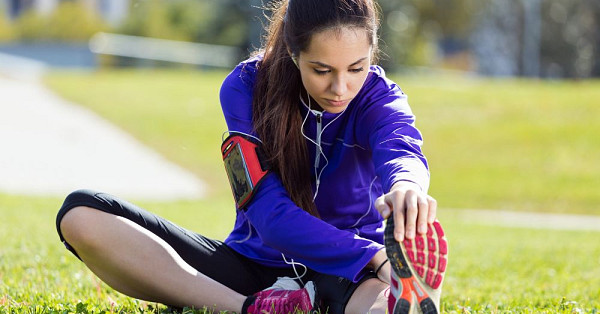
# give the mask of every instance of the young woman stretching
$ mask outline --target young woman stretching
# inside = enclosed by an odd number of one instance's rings
[[[254,57],[239,64],[226,78],[221,89],[221,103],[229,134],[222,147],[225,163],[236,201],[237,215],[234,229],[224,242],[210,239],[182,228],[124,201],[103,193],[81,190],[69,194],[58,214],[57,229],[63,243],[108,285],[129,296],[176,306],[208,307],[217,310],[254,313],[320,310],[329,313],[406,313],[418,309],[426,313],[438,313],[441,284],[446,267],[447,245],[441,228],[436,219],[436,201],[427,194],[430,173],[420,147],[422,140],[404,93],[376,64],[378,19],[373,0],[290,0],[278,2],[269,27],[265,45]],[[383,220],[389,217],[384,233]]]

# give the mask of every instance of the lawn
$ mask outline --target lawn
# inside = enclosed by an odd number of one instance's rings
[[[432,176],[430,192],[447,208],[477,208],[589,214],[600,214],[600,162],[600,145],[594,145],[600,132],[600,81],[584,81],[490,80],[452,76],[422,76],[418,77],[393,77],[407,94],[425,140],[424,151],[429,160]],[[57,73],[46,78],[47,84],[60,94],[101,114],[169,158],[197,174],[222,186],[225,178],[222,168],[214,166],[220,157],[218,149],[225,126],[220,110],[217,91],[227,72],[149,71],[104,71],[92,74]]]
[[[442,301],[442,310],[446,313],[487,313],[491,312],[534,313],[597,313],[600,309],[600,269],[599,265],[600,247],[597,240],[598,233],[585,232],[540,230],[494,227],[464,223],[453,218],[452,209],[440,212],[440,218],[444,223],[450,242],[450,261]],[[0,195],[0,244],[0,313],[100,313],[104,312],[149,313],[165,311],[165,306],[127,298],[104,285],[59,243],[55,230],[54,215],[61,202],[59,198],[41,198]],[[223,209],[230,205],[215,198],[203,201],[163,203],[136,202],[144,207],[186,227],[212,237],[223,238],[232,224],[232,215]]]
[[[94,313],[118,311],[125,313],[141,312],[148,313],[165,310],[164,306],[131,299],[114,291],[100,281],[59,242],[55,226],[55,215],[62,202],[60,198],[50,198],[15,196],[0,194],[0,244],[0,313]],[[135,202],[184,227],[199,231],[211,237],[223,239],[232,225],[234,217],[231,210],[224,213],[223,209],[230,207],[229,200],[208,199],[197,201],[185,201],[166,203]]]
[[[489,80],[447,77],[440,79],[425,78],[415,79],[399,79],[408,95],[425,138],[424,150],[430,160],[432,177],[431,192],[444,206],[459,208],[482,208],[600,215],[600,163],[594,161],[600,160],[600,147],[596,138],[600,133],[600,81],[583,81]]]
[[[395,77],[407,94],[426,140],[424,148],[432,169],[431,192],[440,202],[440,218],[444,223],[451,247],[449,268],[441,308],[447,313],[500,312],[551,313],[600,312],[600,245],[597,232],[539,230],[486,226],[457,220],[451,208],[478,208],[600,214],[600,146],[594,144],[595,135],[600,134],[600,82],[548,82],[524,80],[487,80],[459,77]],[[224,238],[233,224],[232,202],[218,151],[225,125],[220,113],[217,90],[226,72],[209,72],[150,70],[146,71],[103,71],[95,73],[54,73],[45,82],[61,95],[102,115],[175,162],[185,167],[210,183],[211,192],[205,200],[166,203],[132,201],[185,227],[215,238]],[[124,297],[98,281],[81,263],[63,248],[55,232],[54,217],[62,199],[0,195],[0,313],[42,313],[161,312],[165,307]]]

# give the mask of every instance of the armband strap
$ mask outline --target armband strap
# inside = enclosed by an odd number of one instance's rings
[[[262,150],[260,142],[252,137],[237,133],[233,133],[224,140],[221,146],[222,154],[225,168],[232,190],[237,209],[243,209],[250,202],[262,180],[270,170],[264,161],[266,159]]]

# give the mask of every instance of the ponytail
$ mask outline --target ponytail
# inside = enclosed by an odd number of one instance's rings
[[[284,40],[284,18],[287,5],[283,4],[275,11],[267,35],[263,58],[260,64],[254,89],[253,102],[253,125],[258,136],[262,139],[268,160],[272,168],[279,176],[292,201],[298,206],[314,216],[319,216],[314,203],[312,194],[310,165],[306,143],[301,133],[302,119],[298,104],[302,85],[300,73],[288,52],[288,48]]]

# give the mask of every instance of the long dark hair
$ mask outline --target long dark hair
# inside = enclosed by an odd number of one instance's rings
[[[258,136],[262,139],[267,157],[272,168],[280,177],[292,200],[298,206],[314,216],[319,216],[313,201],[310,164],[306,142],[301,134],[302,120],[299,104],[299,95],[303,89],[300,72],[292,60],[308,48],[312,35],[324,30],[351,26],[365,29],[369,37],[375,54],[377,50],[377,39],[378,13],[372,0],[280,0],[273,4],[273,11],[264,40],[263,46],[257,53],[263,54],[254,88],[253,101],[253,125]]]

